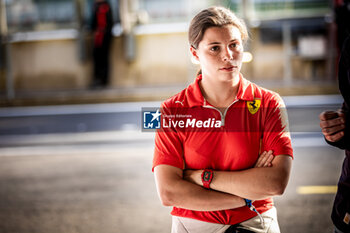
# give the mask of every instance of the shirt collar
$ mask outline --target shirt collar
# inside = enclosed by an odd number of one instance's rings
[[[199,75],[191,85],[187,88],[186,95],[189,106],[190,107],[200,106],[204,106],[205,102],[205,100],[201,91],[200,86],[199,84],[202,79],[202,75]],[[254,94],[254,88],[251,82],[245,79],[242,74],[239,75],[240,79],[237,96],[236,98],[239,100],[248,101],[253,101],[255,97]]]

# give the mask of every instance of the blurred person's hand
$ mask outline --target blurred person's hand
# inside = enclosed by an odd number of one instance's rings
[[[326,111],[322,112],[319,116],[320,120],[320,125],[323,134],[328,141],[333,142],[339,141],[344,135],[345,123],[345,114],[340,110],[336,111]]]

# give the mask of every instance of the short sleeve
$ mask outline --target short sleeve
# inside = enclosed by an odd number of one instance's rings
[[[159,165],[170,165],[184,170],[183,147],[183,143],[178,133],[175,128],[171,127],[165,130],[161,129],[156,131],[155,140],[155,145],[152,170],[154,172],[154,168]],[[160,111],[163,117],[166,115],[172,115],[171,111],[169,107],[168,108],[164,102]]]
[[[272,94],[265,105],[266,116],[264,120],[264,124],[262,144],[262,151],[272,150],[274,155],[290,155],[293,159],[293,151],[291,143],[291,139],[289,130],[289,126],[287,112],[285,105],[281,97],[277,93],[272,93]]]

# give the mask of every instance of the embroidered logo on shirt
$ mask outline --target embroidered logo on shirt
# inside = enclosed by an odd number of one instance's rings
[[[347,224],[349,224],[350,222],[350,214],[348,213],[346,213],[344,218],[343,221]]]
[[[251,114],[255,114],[259,109],[261,104],[261,100],[259,99],[255,99],[252,101],[247,101],[247,105],[248,109]]]
[[[183,101],[175,101],[175,103],[179,103],[183,106],[184,106],[183,103]]]

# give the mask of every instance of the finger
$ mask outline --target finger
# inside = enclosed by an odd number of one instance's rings
[[[345,118],[346,120],[345,116],[345,113],[344,112],[340,112],[338,113],[339,117],[344,121],[345,124]]]
[[[329,120],[321,120],[320,122],[320,126],[323,130],[323,128],[327,128],[343,124],[345,123],[345,119],[342,117],[337,117],[337,118]]]
[[[272,166],[272,162],[274,158],[274,155],[271,153],[273,152],[269,153],[266,161],[264,165],[264,167],[268,167]]]
[[[323,121],[329,120],[334,118],[338,117],[338,112],[334,111],[326,111],[322,112],[319,116],[320,120]]]
[[[264,164],[266,159],[265,157],[267,153],[265,150],[264,152],[262,152],[259,156],[257,161],[254,167],[262,167]]]
[[[258,162],[258,163],[256,167],[264,167],[269,155],[269,152],[264,151],[260,156]]]
[[[326,139],[331,142],[335,142],[338,141],[344,136],[344,132],[342,130],[341,132],[331,135],[325,136]]]
[[[260,155],[256,164],[254,167],[269,167],[273,165],[271,163],[274,158],[273,153],[273,151],[271,150],[267,152],[265,151]]]
[[[343,117],[337,117],[337,118],[329,120],[321,121],[320,120],[320,124],[321,128],[323,128],[335,126],[340,124],[344,124],[345,122],[345,118]]]
[[[273,154],[274,153],[270,150],[267,154],[266,156],[266,160],[264,164],[264,167],[269,167],[270,166],[272,161],[274,157]]]
[[[329,136],[335,134],[344,130],[345,129],[345,125],[343,124],[337,126],[326,128],[324,128],[323,127],[322,132],[325,136]]]
[[[344,113],[343,109],[339,109],[337,110],[338,116],[340,114],[344,114]]]

